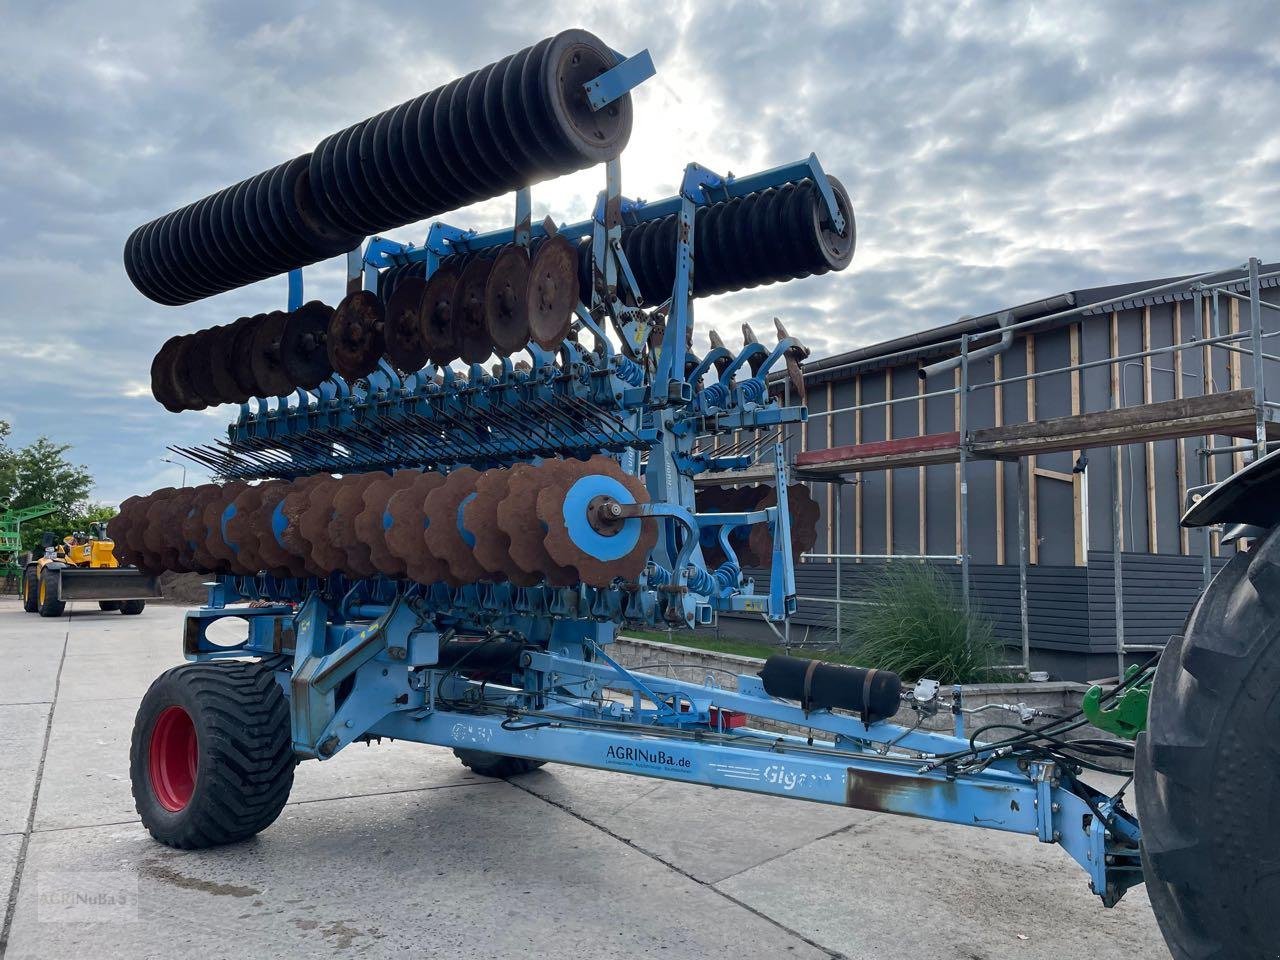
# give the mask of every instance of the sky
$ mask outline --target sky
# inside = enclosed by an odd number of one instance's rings
[[[121,244],[135,226],[314,147],[322,137],[568,27],[587,28],[624,53],[649,48],[659,72],[634,94],[635,128],[622,161],[624,194],[650,200],[674,194],[686,162],[740,175],[817,153],[825,169],[846,184],[856,211],[859,246],[845,272],[698,301],[696,324],[735,337],[744,320],[770,339],[774,314],[821,356],[1064,291],[1218,268],[1255,256],[1280,260],[1280,45],[1269,3],[739,2],[511,2],[247,3],[192,0],[21,4],[0,0],[5,70],[0,73],[0,414],[21,444],[44,434],[67,444],[96,477],[95,498],[108,503],[180,481],[167,445],[204,442],[222,433],[234,407],[171,415],[149,396],[149,361],[167,337],[285,306],[286,282],[280,277],[178,308],[154,304],[133,289],[122,268]],[[597,168],[533,187],[534,216],[574,222],[588,215],[604,174]],[[492,229],[509,223],[513,200],[507,196],[441,217],[459,226]],[[335,304],[344,291],[341,265],[332,261],[306,270],[307,294]],[[426,223],[391,231],[392,238],[422,242]]]

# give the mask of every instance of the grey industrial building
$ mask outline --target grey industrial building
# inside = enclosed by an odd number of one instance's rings
[[[1225,562],[1234,548],[1178,526],[1189,488],[1227,476],[1256,455],[1258,439],[1280,438],[1280,406],[1253,385],[1277,376],[1268,329],[1280,331],[1280,318],[1268,304],[1280,303],[1276,268],[1254,262],[1252,287],[1248,268],[1208,277],[1142,281],[1062,293],[805,364],[809,421],[789,435],[790,458],[795,479],[806,481],[823,508],[817,545],[796,571],[801,607],[791,629],[794,640],[833,630],[836,599],[853,599],[867,575],[890,557],[927,556],[943,570],[968,580],[973,604],[990,616],[1014,663],[1022,656],[1024,608],[1031,668],[1073,679],[1115,673],[1117,656],[1116,579],[1123,583],[1121,638],[1127,660],[1141,659],[1179,629],[1208,572]],[[1019,473],[1025,490],[1022,539],[1019,535]],[[765,625],[736,622],[733,629],[758,631]],[[843,624],[858,616],[850,604]]]

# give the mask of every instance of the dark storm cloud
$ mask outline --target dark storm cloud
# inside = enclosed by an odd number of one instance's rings
[[[672,191],[687,160],[740,173],[816,153],[849,189],[858,211],[859,253],[845,274],[701,301],[698,321],[730,333],[744,320],[765,336],[777,314],[820,355],[1066,290],[1203,269],[1257,254],[1275,260],[1280,239],[1280,48],[1270,33],[1268,4],[1183,4],[673,3],[612,4],[89,3],[29,6],[4,13],[6,69],[0,79],[0,410],[24,441],[44,432],[71,442],[101,478],[97,495],[111,500],[178,478],[160,459],[166,444],[204,441],[222,431],[229,411],[174,416],[161,411],[145,390],[150,357],[167,336],[278,306],[285,288],[279,278],[179,309],[154,306],[130,288],[120,264],[121,241],[139,223],[312,147],[323,135],[567,26],[585,25],[625,51],[649,46],[661,72],[637,94],[637,130],[623,163],[627,192],[652,199]],[[537,212],[565,219],[583,216],[598,185],[594,174],[534,189]],[[332,263],[308,271],[308,291],[334,302],[341,294],[340,269]],[[506,200],[457,213],[455,221],[484,228],[503,222]],[[422,225],[395,234],[420,240]]]

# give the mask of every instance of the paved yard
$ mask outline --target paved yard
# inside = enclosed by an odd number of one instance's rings
[[[136,703],[156,673],[178,661],[180,608],[152,605],[138,618],[72,607],[62,620],[42,620],[3,597],[0,613],[0,891],[11,891],[4,916],[5,960],[39,958],[420,956],[445,958],[796,957],[1106,960],[1168,959],[1141,887],[1108,912],[1088,893],[1083,873],[1062,852],[1025,838],[572,768],[549,767],[507,783],[476,778],[443,749],[404,744],[349,748],[330,762],[300,765],[290,803],[277,823],[251,842],[212,851],[181,853],[153,843],[135,818],[128,778],[128,743]]]

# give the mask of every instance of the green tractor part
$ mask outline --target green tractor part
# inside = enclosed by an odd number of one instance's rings
[[[56,511],[58,505],[50,503],[43,503],[31,506],[0,511],[0,577],[4,580],[7,592],[13,590],[9,583],[16,584],[21,571],[17,561],[21,549],[21,528],[23,523],[47,515]]]
[[[1143,667],[1134,664],[1128,668],[1123,679],[1128,686],[1111,705],[1103,706],[1101,702],[1105,694],[1104,688],[1094,684],[1083,697],[1082,710],[1092,726],[1132,741],[1147,727],[1148,709],[1154,670],[1148,670],[1147,675],[1138,680],[1133,679]]]

